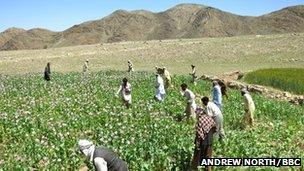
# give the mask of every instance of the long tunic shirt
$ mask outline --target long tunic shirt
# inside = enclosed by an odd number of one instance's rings
[[[214,118],[214,120],[216,124],[216,131],[218,135],[222,138],[226,137],[225,136],[223,125],[223,117],[221,111],[218,107],[214,102],[208,102],[206,109],[207,116],[208,115],[213,118]]]
[[[117,93],[118,94],[120,94],[122,96],[123,100],[127,101],[127,102],[131,103],[131,85],[130,83],[126,83],[128,84],[124,87],[125,86],[121,85]]]
[[[195,110],[197,106],[196,107],[195,98],[195,94],[191,91],[192,90],[186,89],[184,93],[183,94],[183,95],[186,99],[188,104],[192,106],[191,107]]]
[[[162,77],[158,75],[156,81],[156,97],[158,100],[162,100],[164,99],[164,95],[166,94],[164,86],[164,81]]]
[[[46,66],[45,69],[44,74],[44,78],[46,81],[50,81],[51,79],[51,72],[50,67]]]
[[[83,73],[87,73],[89,71],[89,67],[87,62],[85,62],[83,66]]]
[[[252,98],[250,94],[246,93],[245,95],[244,93],[244,105],[245,111],[248,111],[253,112],[255,109],[255,105]]]

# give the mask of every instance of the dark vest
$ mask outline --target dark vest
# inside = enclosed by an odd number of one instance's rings
[[[93,157],[93,161],[96,157],[100,157],[102,158],[107,162],[107,166],[109,171],[128,171],[128,169],[126,163],[122,160],[118,158],[114,152],[109,149],[105,147],[96,147],[94,151]]]

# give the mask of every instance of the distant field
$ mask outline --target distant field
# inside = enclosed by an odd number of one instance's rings
[[[135,70],[148,71],[154,70],[154,65],[165,66],[173,73],[178,74],[188,74],[190,71],[190,64],[196,64],[198,74],[216,75],[235,70],[247,71],[268,68],[299,68],[304,66],[304,34],[299,34],[295,35],[289,34],[282,35],[244,36],[235,37],[213,38],[162,40],[161,42],[156,40],[144,42],[143,41],[114,43],[78,46],[40,50],[29,50],[0,52],[0,74],[15,74],[37,72],[42,73],[47,62],[51,62],[52,71],[60,72],[81,71],[83,63],[86,59],[90,59],[90,69],[94,71],[114,69],[117,70],[127,70],[127,60],[130,59],[134,64]]]
[[[279,68],[281,69],[275,68],[277,69],[263,69],[248,73],[245,77],[245,81],[249,83],[271,86],[282,90],[292,92],[298,94],[304,94],[304,68]]]

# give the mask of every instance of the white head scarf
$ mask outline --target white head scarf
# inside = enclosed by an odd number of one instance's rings
[[[79,148],[84,155],[92,161],[93,159],[93,154],[95,149],[95,145],[90,141],[83,139],[81,140],[79,140],[78,143]]]

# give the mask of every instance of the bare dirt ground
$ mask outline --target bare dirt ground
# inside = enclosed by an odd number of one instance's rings
[[[0,74],[21,74],[35,72],[40,72],[42,73],[47,62],[51,62],[52,71],[61,72],[78,71],[82,70],[83,63],[86,59],[90,59],[90,70],[94,71],[114,69],[115,70],[127,70],[127,60],[132,60],[136,70],[154,71],[154,66],[165,66],[174,74],[188,74],[191,69],[190,65],[193,64],[197,66],[197,74],[217,75],[236,70],[240,70],[243,72],[262,68],[279,67],[304,67],[304,33],[300,34],[296,34],[244,36],[235,37],[217,38],[185,39],[154,41],[125,42],[104,44],[88,45],[38,50],[6,51],[0,52]]]

